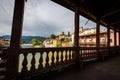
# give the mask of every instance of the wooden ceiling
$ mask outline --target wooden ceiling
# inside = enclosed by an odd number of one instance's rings
[[[79,7],[79,11],[80,15],[81,15],[95,22],[98,20],[100,20],[101,25],[105,26],[108,27],[106,26],[111,26],[111,28],[116,28],[120,30],[120,0],[51,0],[53,1],[73,11],[74,11],[76,7]]]

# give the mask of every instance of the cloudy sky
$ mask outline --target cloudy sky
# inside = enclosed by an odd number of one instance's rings
[[[69,30],[72,34],[74,30],[74,12],[71,11],[53,2],[49,0],[28,0],[26,4],[25,2],[25,10],[24,19],[22,35],[28,35],[39,36],[43,36],[47,37],[51,35],[49,34],[58,34],[64,31],[67,35],[67,33]],[[11,34],[12,19],[13,15],[14,4],[14,0],[0,0],[0,35]],[[95,23],[89,21],[87,25],[85,25],[87,19],[83,17],[80,17],[80,26],[89,27],[95,27]]]

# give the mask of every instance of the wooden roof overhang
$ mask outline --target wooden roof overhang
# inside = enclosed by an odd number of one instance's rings
[[[95,22],[97,22],[99,19],[100,24],[107,27],[109,26],[109,27],[114,29],[115,28],[118,30],[120,30],[120,0],[51,0],[73,11],[75,11],[75,8],[77,7],[79,8],[79,12],[80,14],[81,15]]]

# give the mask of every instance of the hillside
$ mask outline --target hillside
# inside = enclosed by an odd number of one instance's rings
[[[47,39],[47,38],[39,36],[22,36],[22,42],[29,43],[30,43],[33,38],[39,40],[43,40]],[[5,39],[10,39],[12,37],[9,35],[2,35],[4,36],[0,36],[0,38]]]

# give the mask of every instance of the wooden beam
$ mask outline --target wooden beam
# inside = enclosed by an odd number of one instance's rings
[[[117,10],[116,10],[112,12],[106,14],[100,17],[103,18],[104,18],[114,14],[120,12],[120,9],[119,9]]]
[[[111,56],[110,47],[110,26],[108,26],[107,29],[107,44],[109,56]]]
[[[6,52],[7,54],[7,62],[6,73],[5,80],[12,80],[16,79],[17,74],[18,76],[18,70],[19,60],[19,56],[20,50],[19,52],[20,47],[21,37],[23,22],[23,18],[24,10],[25,0],[15,0],[14,13],[13,17],[12,32],[11,37],[10,48],[8,48]]]
[[[111,28],[107,27],[107,47],[110,48],[110,29]]]
[[[120,22],[120,21],[116,22],[110,24],[112,25],[119,24]]]
[[[80,56],[78,48],[79,50],[79,8],[76,8],[75,11],[75,29],[74,33],[75,31],[74,35],[75,33],[74,38],[74,43],[76,56],[76,63],[78,67],[80,64]]]
[[[96,43],[97,51],[98,59],[100,60],[101,59],[101,55],[99,51],[100,45],[100,24],[99,20],[97,20],[96,27]]]
[[[11,37],[10,48],[20,48],[21,38],[22,32],[23,22],[24,8],[25,0],[15,0],[15,4],[14,13],[12,26],[12,30]]]
[[[99,20],[96,25],[96,47],[99,48],[100,46],[100,27]]]

